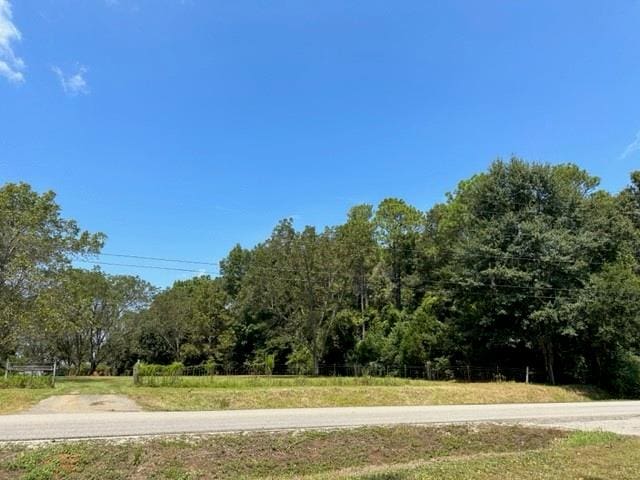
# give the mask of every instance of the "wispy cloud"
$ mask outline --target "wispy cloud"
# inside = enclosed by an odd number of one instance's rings
[[[640,151],[640,131],[638,131],[633,141],[629,144],[621,155],[620,157],[621,159],[625,159],[636,152]]]
[[[89,88],[85,78],[84,77],[87,71],[86,67],[79,65],[76,69],[75,73],[65,74],[62,69],[56,66],[52,67],[52,70],[57,77],[63,89],[68,95],[75,96],[82,94],[86,96],[89,92]]]
[[[20,57],[16,56],[13,50],[12,43],[21,40],[21,34],[13,22],[11,5],[8,0],[0,0],[0,75],[15,83],[19,83],[24,82],[24,75],[25,63]]]

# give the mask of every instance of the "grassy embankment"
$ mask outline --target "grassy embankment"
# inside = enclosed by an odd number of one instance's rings
[[[144,479],[204,479],[273,478],[398,480],[417,479],[474,479],[481,480],[510,478],[527,479],[599,479],[626,480],[636,479],[640,460],[640,439],[622,437],[605,433],[575,433],[526,427],[486,425],[478,426],[364,428],[344,430],[214,435],[190,438],[151,439],[125,442],[93,441],[47,444],[37,446],[13,445],[0,446],[0,479]]]
[[[134,386],[131,377],[74,378],[60,378],[54,389],[30,389],[0,388],[0,413],[13,413],[24,409],[51,395],[70,394],[123,394],[135,400],[146,410],[195,410],[306,407],[397,405],[477,404],[535,402],[566,402],[596,400],[606,398],[602,391],[588,387],[566,386],[527,385],[520,383],[469,383],[443,382],[389,378],[359,377],[355,378],[333,377],[185,377],[179,386]]]

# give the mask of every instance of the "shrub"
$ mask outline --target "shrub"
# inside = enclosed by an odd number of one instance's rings
[[[210,357],[204,365],[207,375],[215,375],[216,373],[216,364]]]
[[[313,372],[313,362],[311,352],[305,347],[299,347],[289,354],[286,363],[289,373],[300,375],[305,375]]]
[[[449,380],[453,380],[455,377],[453,370],[452,371],[450,360],[446,357],[436,357],[433,362],[433,370],[438,378]]]
[[[26,375],[19,374],[17,375],[11,375],[5,379],[4,377],[0,378],[0,389],[5,388],[19,388],[30,389],[53,388],[52,376]]]
[[[97,365],[96,369],[94,374],[100,376],[108,376],[112,375],[112,371],[110,366],[103,363]]]
[[[272,374],[275,367],[275,355],[273,354],[268,354],[270,355],[265,355],[264,364],[265,373],[266,375],[270,375]]]
[[[166,365],[150,364],[140,363],[138,367],[138,374],[142,377],[165,376],[178,376],[182,375],[184,369],[184,365],[180,362],[174,362],[170,365]]]
[[[623,397],[630,398],[640,398],[640,357],[625,352],[617,355],[613,363],[611,375],[609,377],[609,384],[607,386],[613,394]]]
[[[184,365],[180,362],[174,362],[169,365],[161,365],[140,363],[137,367],[137,375],[134,381],[137,385],[156,386],[168,386],[180,383],[184,370]]]

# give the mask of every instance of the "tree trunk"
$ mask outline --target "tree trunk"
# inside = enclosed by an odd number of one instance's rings
[[[317,376],[319,375],[319,360],[318,349],[315,341],[314,340],[312,347],[313,372],[314,375]]]
[[[401,295],[402,291],[401,286],[401,277],[399,267],[395,266],[394,269],[394,302],[397,309],[400,310],[402,306],[402,300]]]
[[[541,347],[545,364],[545,367],[547,374],[549,382],[553,385],[555,385],[554,362],[553,346],[551,342],[546,339],[541,339]]]

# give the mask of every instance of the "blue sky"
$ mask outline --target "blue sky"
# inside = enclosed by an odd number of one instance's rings
[[[67,217],[76,218],[84,228],[109,234],[105,252],[217,262],[237,241],[247,247],[265,238],[279,219],[293,215],[298,225],[341,223],[349,206],[397,195],[425,210],[454,188],[458,181],[484,169],[495,157],[516,154],[530,160],[576,163],[602,178],[603,187],[615,191],[626,185],[629,172],[640,167],[640,1],[442,0],[394,1],[36,0],[0,0],[0,182],[26,180],[38,190],[54,189]],[[109,272],[138,274],[163,287],[188,273],[127,267],[104,267]],[[200,269],[207,266],[156,263],[104,257],[104,261]]]

